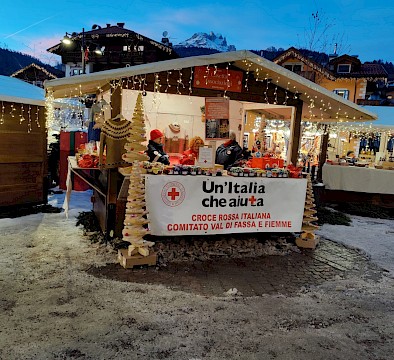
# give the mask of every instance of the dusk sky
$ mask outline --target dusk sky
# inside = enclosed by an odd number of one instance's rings
[[[190,37],[196,32],[215,32],[225,36],[229,45],[234,45],[237,50],[262,50],[272,46],[285,49],[294,46],[298,48],[309,48],[307,41],[312,34],[316,34],[316,39],[322,41],[313,45],[311,49],[331,54],[337,41],[339,54],[359,55],[361,62],[379,59],[394,62],[394,7],[390,1],[376,0],[291,0],[273,1],[261,0],[193,1],[123,0],[95,1],[87,0],[83,1],[69,0],[64,2],[43,0],[38,1],[22,0],[2,1],[2,19],[0,23],[0,47],[33,55],[45,62],[53,65],[60,59],[45,50],[61,41],[66,32],[81,32],[83,27],[89,31],[94,23],[103,27],[108,23],[114,25],[118,22],[124,22],[126,28],[161,42],[163,31],[167,31],[172,43],[176,44]],[[312,30],[314,24],[312,15],[318,11],[320,22],[317,32]],[[323,34],[326,25],[328,30]]]

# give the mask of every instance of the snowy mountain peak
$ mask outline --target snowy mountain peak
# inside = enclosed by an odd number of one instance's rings
[[[216,35],[212,30],[209,34],[201,32],[193,34],[192,37],[176,45],[177,46],[190,47],[194,47],[214,49],[220,51],[220,52],[235,51],[236,49],[234,45],[228,45],[226,38],[222,36],[222,34],[217,33]]]

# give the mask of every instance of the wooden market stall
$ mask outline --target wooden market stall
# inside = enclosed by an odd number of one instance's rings
[[[337,124],[330,129],[330,144],[328,156],[329,161],[323,166],[322,179],[325,185],[324,201],[339,203],[353,202],[366,205],[371,204],[383,207],[394,208],[394,158],[393,154],[394,136],[394,106],[367,106],[367,110],[374,111],[378,116],[378,120],[372,123]],[[346,157],[348,151],[353,151],[356,161],[349,163]]]
[[[47,136],[45,120],[45,99],[44,90],[18,79],[4,76],[0,76],[0,197],[0,207],[16,206],[30,204],[42,204],[47,202]]]
[[[290,71],[249,51],[236,51],[232,52],[164,61],[49,81],[45,83],[46,95],[55,98],[77,97],[87,94],[97,94],[110,93],[111,115],[112,119],[126,112],[125,100],[130,92],[144,95],[145,108],[161,107],[172,96],[178,99],[186,99],[191,108],[204,103],[204,98],[229,99],[230,111],[229,126],[237,132],[239,140],[243,134],[246,112],[251,109],[257,109],[290,122],[290,134],[287,155],[287,163],[297,164],[301,131],[301,120],[326,122],[349,121],[370,121],[377,119],[375,115]],[[93,208],[99,219],[103,230],[110,237],[120,235],[123,225],[125,202],[119,195],[125,178],[117,169],[104,169],[93,174],[90,178],[95,190]],[[163,177],[157,181],[149,178],[150,188],[156,191],[167,181]],[[306,183],[299,203],[298,216],[301,222],[304,206]],[[201,122],[201,115],[197,123],[194,117],[184,122],[194,122],[194,127],[205,126],[207,122]],[[183,180],[184,186],[193,188],[192,180]],[[225,186],[225,180],[218,180],[219,187]],[[205,186],[203,178],[199,178],[200,187]],[[79,169],[72,169],[76,174]],[[101,176],[106,181],[99,181]],[[305,205],[309,207],[311,200]],[[157,235],[161,232],[156,228]],[[211,140],[206,135],[205,140]]]

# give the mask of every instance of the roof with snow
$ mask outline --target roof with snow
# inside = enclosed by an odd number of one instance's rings
[[[79,94],[94,94],[99,89],[110,89],[112,80],[129,78],[134,76],[173,71],[181,69],[191,69],[197,66],[204,66],[230,63],[236,68],[246,73],[262,74],[263,78],[269,79],[279,87],[294,92],[303,103],[302,115],[307,117],[311,110],[310,105],[312,101],[319,112],[319,117],[312,120],[324,122],[353,121],[372,121],[378,119],[375,114],[349,101],[285,68],[246,50],[214,54],[169,60],[121,68],[103,71],[95,73],[60,79],[45,81],[45,88],[53,93],[54,98],[70,97],[70,89],[74,89],[77,83]],[[283,112],[283,118],[291,119],[292,106],[256,103],[256,106],[273,108],[277,107],[276,113]],[[247,89],[242,92],[247,96]]]
[[[45,102],[45,91],[41,88],[30,84],[17,78],[4,76],[0,75],[0,100],[3,101],[18,103],[35,105],[44,106]]]
[[[378,119],[372,124],[374,127],[379,126],[389,127],[394,129],[394,106],[363,106],[363,108],[367,109],[367,110],[375,113],[378,117]]]

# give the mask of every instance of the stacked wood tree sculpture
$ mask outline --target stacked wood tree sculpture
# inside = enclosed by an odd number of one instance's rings
[[[316,213],[313,190],[310,174],[308,172],[307,179],[307,188],[302,227],[302,232],[300,236],[296,240],[296,244],[298,247],[314,249],[319,241],[319,236],[315,235],[315,231],[319,228],[318,225],[314,224],[318,219],[315,215]]]
[[[138,265],[155,265],[157,259],[156,254],[151,252],[149,248],[153,246],[153,242],[144,240],[144,236],[150,233],[147,227],[149,222],[146,217],[147,213],[145,206],[145,186],[140,161],[147,160],[147,156],[141,152],[147,148],[140,143],[146,140],[145,133],[144,117],[142,96],[139,92],[137,99],[132,119],[132,135],[129,136],[125,145],[126,153],[122,155],[125,161],[132,163],[132,170],[130,176],[130,185],[129,185],[124,226],[122,233],[124,241],[130,242],[128,249],[119,250],[119,261],[123,267],[128,268]]]

